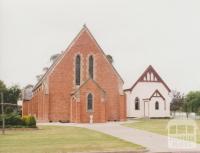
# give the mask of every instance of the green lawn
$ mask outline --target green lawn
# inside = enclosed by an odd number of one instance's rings
[[[17,131],[9,130],[11,131],[6,131],[6,135],[0,135],[0,153],[61,153],[72,152],[95,151],[103,151],[124,150],[135,150],[142,149],[142,147],[138,145],[127,142],[111,136],[94,131],[82,128],[74,127],[69,127],[47,126],[40,126],[38,130],[21,131]]]
[[[151,132],[156,133],[163,135],[168,135],[167,124],[168,126],[168,121],[171,121],[168,119],[139,119],[141,120],[137,120],[137,122],[122,124],[125,126],[134,128],[143,130]],[[196,120],[196,123],[199,129],[197,131],[197,142],[200,143],[200,121],[198,120]],[[185,129],[185,128],[180,126],[179,131],[179,132],[183,132]],[[175,126],[174,129],[172,127],[172,132],[176,131],[175,130]],[[190,129],[188,129],[188,131],[193,131]]]

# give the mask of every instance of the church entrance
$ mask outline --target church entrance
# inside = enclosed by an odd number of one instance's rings
[[[144,117],[149,117],[149,101],[144,101]]]

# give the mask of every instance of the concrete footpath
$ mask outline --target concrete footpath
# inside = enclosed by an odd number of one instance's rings
[[[200,146],[198,143],[195,148],[191,149],[172,149],[168,148],[168,137],[166,136],[161,135],[145,131],[131,128],[123,126],[118,122],[112,122],[110,123],[105,123],[89,124],[85,124],[65,123],[41,123],[38,125],[49,125],[68,126],[73,126],[86,128],[94,130],[111,135],[115,137],[117,137],[123,140],[131,142],[146,147],[149,151],[150,152],[154,153],[159,152],[166,152],[189,153],[200,153]],[[176,139],[176,143],[182,143],[182,141]]]

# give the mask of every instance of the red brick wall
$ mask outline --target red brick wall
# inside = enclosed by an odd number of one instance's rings
[[[86,85],[81,88],[80,93],[80,121],[84,123],[88,123],[90,119],[90,115],[93,115],[93,122],[105,122],[106,120],[105,111],[106,101],[101,101],[101,97],[102,99],[104,96],[104,94],[102,90],[91,80],[89,80],[86,84]],[[93,110],[92,112],[88,112],[87,109],[87,97],[90,92],[93,96]]]
[[[33,98],[29,101],[23,101],[23,116],[26,115],[32,115],[36,117],[39,122],[45,121],[49,121],[49,96],[45,94],[44,95],[44,91],[41,85],[40,89],[39,87],[36,92],[34,92]]]
[[[85,82],[88,78],[88,59],[89,55],[93,55],[94,61],[94,80],[105,90],[106,94],[106,103],[101,103],[99,95],[100,91],[96,89],[89,82],[88,89],[81,90],[80,103],[80,120],[82,122],[88,122],[88,114],[86,111],[86,96],[86,91],[90,88],[95,96],[95,102],[97,109],[95,106],[95,113],[94,118],[95,122],[102,122],[116,120],[125,119],[124,113],[125,109],[124,105],[123,98],[120,98],[120,84],[123,84],[118,76],[106,58],[104,54],[86,30],[83,30],[81,34],[74,43],[62,59],[56,64],[55,68],[51,72],[48,77],[49,87],[49,95],[45,99],[49,99],[44,101],[43,93],[39,92],[40,93],[35,94],[31,102],[32,104],[32,110],[31,112],[37,116],[39,120],[48,119],[52,121],[57,121],[61,120],[68,121],[70,120],[71,104],[71,93],[79,87],[75,87],[75,70],[74,66],[75,62],[75,58],[78,53],[81,57],[81,84]]]
[[[120,116],[120,121],[125,121],[126,119],[126,95],[120,95],[120,108],[119,106],[120,110],[119,108]]]
[[[28,103],[29,101],[24,100],[22,104],[22,114],[23,116],[28,115]]]

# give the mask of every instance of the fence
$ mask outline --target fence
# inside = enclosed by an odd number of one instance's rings
[[[172,114],[172,117],[175,119],[185,119],[189,118],[190,119],[195,119],[193,120],[197,119],[200,119],[200,116],[193,112],[187,114],[186,112],[176,112]]]

